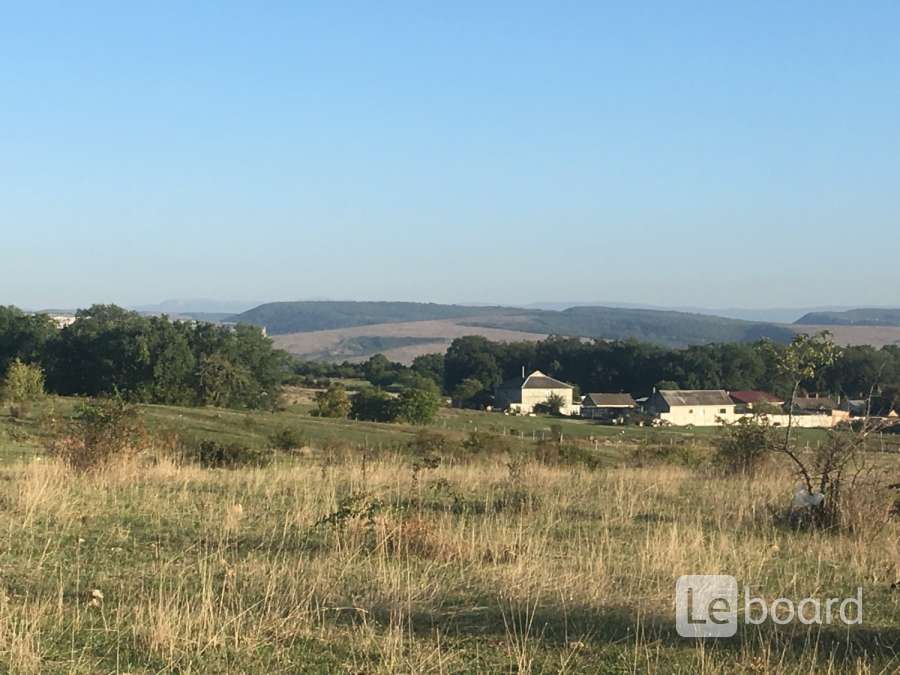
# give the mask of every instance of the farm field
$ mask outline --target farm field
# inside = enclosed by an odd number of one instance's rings
[[[900,345],[900,327],[890,326],[853,326],[831,325],[803,325],[797,324],[790,327],[797,333],[815,334],[826,330],[832,334],[834,340],[837,344],[846,346],[861,345],[869,345],[878,348],[889,345]]]
[[[273,341],[277,347],[301,358],[340,361],[363,362],[375,353],[381,353],[390,360],[408,365],[418,356],[433,353],[444,353],[455,338],[471,335],[480,335],[495,341],[537,341],[546,338],[546,334],[499,328],[479,327],[466,324],[478,317],[454,319],[409,321],[273,335]],[[411,344],[367,346],[366,340],[375,338],[390,341],[409,340]]]
[[[427,431],[456,443],[478,430],[509,441],[499,453],[447,454],[429,463],[414,451],[416,427],[312,418],[301,391],[288,411],[273,413],[141,405],[141,417],[160,442],[137,456],[122,458],[97,474],[77,475],[44,452],[52,419],[71,415],[75,400],[50,398],[21,421],[0,415],[2,463],[0,667],[14,673],[221,673],[225,672],[320,673],[783,673],[893,673],[900,670],[900,591],[900,521],[877,520],[860,511],[853,529],[827,534],[780,526],[771,511],[789,504],[794,482],[778,460],[753,479],[719,476],[702,462],[714,442],[715,430],[612,428],[581,421],[445,410]],[[741,626],[735,638],[695,642],[675,633],[673,589],[677,576],[700,573],[733,575],[762,598],[848,597],[862,587],[866,614],[863,626]],[[267,447],[270,436],[288,426],[302,434],[305,448],[281,454],[268,466],[218,470],[180,461],[166,450],[171,435]],[[580,454],[543,456],[533,439],[560,433]],[[900,475],[900,461],[894,453],[878,453],[878,470]],[[821,432],[806,432],[810,445],[823,440]],[[641,451],[662,447],[663,460]]]

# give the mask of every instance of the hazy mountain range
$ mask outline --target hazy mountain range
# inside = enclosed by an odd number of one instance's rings
[[[804,319],[808,314],[839,313],[857,310],[852,306],[826,305],[822,306],[794,307],[745,308],[735,307],[717,308],[690,306],[666,306],[642,303],[631,303],[600,300],[593,302],[550,301],[523,304],[485,303],[474,302],[448,306],[483,307],[500,307],[560,311],[575,307],[598,307],[668,311],[697,314],[749,321],[788,324],[797,322],[814,323]],[[245,312],[266,303],[247,301],[203,299],[170,299],[156,304],[132,306],[137,311],[151,313],[161,313],[185,315],[198,313],[213,314],[236,314]],[[304,302],[338,302],[330,297],[307,298]],[[891,309],[887,305],[876,309]]]

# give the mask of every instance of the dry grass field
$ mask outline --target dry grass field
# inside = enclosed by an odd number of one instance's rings
[[[287,334],[272,336],[276,347],[298,356],[309,358],[323,358],[327,360],[348,360],[353,361],[366,360],[370,354],[359,355],[347,350],[346,345],[354,339],[368,337],[433,339],[415,344],[376,350],[392,361],[408,364],[417,356],[430,353],[444,353],[454,338],[470,335],[481,335],[493,341],[537,341],[546,338],[545,334],[491,328],[467,326],[463,325],[467,319],[402,322],[362,326],[350,328]]]
[[[42,452],[3,467],[0,521],[0,664],[13,673],[691,673],[895,673],[900,671],[900,593],[890,588],[900,577],[900,525],[861,518],[853,530],[827,535],[783,529],[774,523],[769,508],[789,502],[793,481],[777,468],[750,481],[660,463],[636,468],[621,463],[594,470],[580,464],[546,464],[523,455],[488,456],[423,465],[407,454],[348,452],[332,446],[328,450],[283,457],[267,468],[209,469],[177,462],[160,449],[117,461],[96,475],[77,475]],[[746,626],[731,640],[697,642],[677,637],[673,624],[673,590],[677,576],[691,573],[732,574],[763,597],[849,596],[862,586],[866,602],[863,627]]]
[[[889,345],[900,345],[900,327],[882,326],[838,326],[792,325],[791,327],[795,332],[813,335],[826,330],[832,334],[835,343],[845,346],[868,345],[878,348]]]
[[[484,320],[483,316],[470,319],[459,319],[401,322],[287,334],[273,336],[275,346],[301,358],[321,360],[360,362],[365,360],[375,353],[382,353],[390,360],[408,365],[419,355],[445,352],[454,338],[470,335],[481,335],[492,341],[506,342],[517,341],[537,341],[547,338],[545,334],[506,329],[463,325],[470,320]],[[832,333],[837,344],[849,346],[858,345],[871,345],[875,347],[900,344],[900,328],[895,327],[786,325],[797,333],[815,334],[826,330]],[[506,316],[503,320],[514,327],[516,316]],[[377,339],[385,341],[367,346],[365,340]],[[395,346],[390,342],[399,341]],[[401,344],[405,339],[409,344]]]

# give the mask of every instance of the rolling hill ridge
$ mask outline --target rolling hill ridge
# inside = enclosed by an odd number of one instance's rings
[[[788,342],[796,332],[790,327],[772,323],[746,321],[686,312],[610,307],[573,307],[562,310],[532,309],[401,302],[350,302],[305,301],[268,303],[234,316],[229,320],[264,326],[282,348],[306,358],[330,360],[361,359],[379,352],[391,352],[398,360],[407,360],[419,354],[444,351],[451,340],[462,335],[478,335],[501,340],[530,340],[552,335],[618,340],[631,338],[670,347],[678,347],[715,342],[747,342],[765,338],[780,342]]]
[[[800,325],[837,326],[889,326],[900,327],[900,309],[878,308],[862,308],[839,312],[813,312],[805,315],[794,323]]]

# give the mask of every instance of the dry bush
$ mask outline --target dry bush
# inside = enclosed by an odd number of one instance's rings
[[[93,471],[105,467],[113,458],[139,452],[148,446],[148,438],[136,408],[117,396],[106,399],[100,399],[81,404],[77,410],[74,417],[51,442],[49,449],[51,455],[60,457],[68,466],[81,473]]]
[[[502,455],[510,452],[512,444],[508,437],[484,431],[471,431],[463,442],[462,440],[462,446],[467,453],[471,455]]]
[[[203,467],[208,468],[238,469],[248,467],[262,467],[271,463],[274,457],[271,450],[264,450],[237,443],[226,443],[211,439],[203,439],[184,451],[184,459],[198,464]]]
[[[716,442],[717,449],[714,461],[728,474],[738,474],[750,476],[758,472],[765,462],[773,446],[772,429],[766,417],[745,417],[734,423],[724,425]]]

